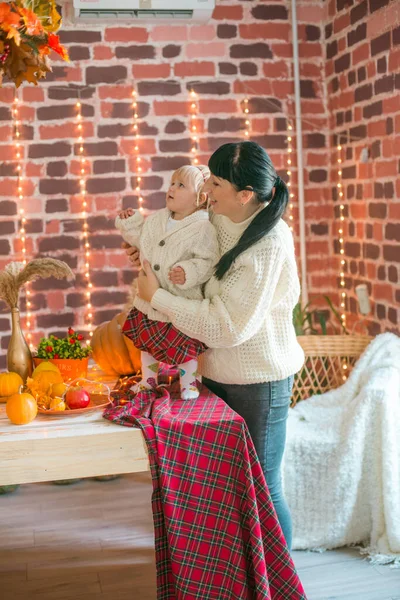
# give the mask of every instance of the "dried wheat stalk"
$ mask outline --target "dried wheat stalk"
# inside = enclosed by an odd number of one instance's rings
[[[69,266],[64,262],[56,259],[48,258],[34,259],[25,265],[21,262],[13,262],[7,265],[5,269],[0,272],[0,298],[6,302],[10,308],[16,308],[18,305],[19,292],[22,286],[28,282],[41,278],[54,277],[58,279],[66,278],[68,280],[74,279],[74,275]]]

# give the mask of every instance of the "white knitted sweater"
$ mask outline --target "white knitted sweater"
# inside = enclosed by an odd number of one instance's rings
[[[141,261],[148,259],[163,289],[188,299],[197,300],[204,298],[202,291],[203,284],[210,279],[215,265],[220,257],[216,230],[210,221],[208,211],[200,210],[181,220],[175,222],[173,228],[167,227],[171,212],[166,208],[157,211],[146,218],[138,211],[126,219],[116,218],[115,225],[120,230],[125,241],[139,248]],[[171,319],[165,314],[155,309],[147,302],[136,296],[134,302],[135,307],[147,315],[151,319],[167,322]],[[186,279],[185,283],[176,285],[170,281],[168,275],[171,268],[181,266],[185,273]]]
[[[199,359],[199,369],[201,374],[218,382],[232,384],[250,384],[284,379],[298,371],[303,364],[304,354],[297,341],[292,321],[293,308],[298,301],[300,290],[291,231],[282,219],[269,234],[238,257],[220,282],[213,276],[205,286],[205,299],[195,301],[173,295],[164,289],[159,289],[154,295],[151,303],[153,307],[168,315],[174,325],[184,333],[205,343],[210,347]],[[234,246],[255,215],[241,223],[234,223],[226,217],[217,215],[212,220],[217,230],[220,252],[224,253]]]

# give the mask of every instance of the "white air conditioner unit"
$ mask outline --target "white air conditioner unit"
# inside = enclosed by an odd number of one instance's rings
[[[65,6],[67,18],[74,22],[95,23],[122,22],[130,25],[134,22],[150,24],[165,22],[204,22],[210,19],[217,0],[70,0]]]

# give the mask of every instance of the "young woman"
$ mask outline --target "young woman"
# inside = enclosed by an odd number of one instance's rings
[[[300,291],[291,232],[282,218],[288,202],[288,188],[277,174],[267,153],[254,141],[224,144],[210,157],[209,166],[212,175],[205,186],[214,215],[212,220],[217,230],[221,256],[213,276],[205,287],[205,300],[192,300],[176,296],[165,290],[161,289],[149,263],[145,263],[145,272],[139,275],[138,287],[140,297],[151,303],[152,307],[168,315],[173,325],[185,334],[201,341],[209,347],[199,361],[199,370],[207,387],[220,397],[246,421],[263,469],[275,509],[289,548],[292,538],[290,513],[282,493],[281,474],[281,462],[285,446],[286,424],[294,374],[302,367],[304,356],[296,338],[292,320],[293,309],[298,299]],[[127,251],[133,263],[138,257],[134,248]]]

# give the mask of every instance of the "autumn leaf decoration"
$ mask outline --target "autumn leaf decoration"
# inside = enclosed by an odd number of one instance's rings
[[[51,69],[49,62],[49,55],[52,50],[59,55],[64,61],[69,61],[68,53],[60,42],[59,37],[56,33],[61,25],[61,17],[56,8],[55,0],[16,0],[12,2],[0,2],[0,88],[3,81],[13,81],[18,88],[24,80],[37,85],[39,79],[44,78]]]

